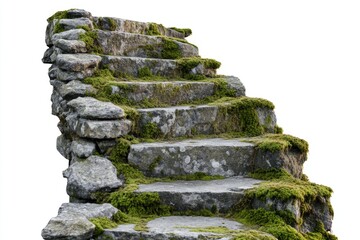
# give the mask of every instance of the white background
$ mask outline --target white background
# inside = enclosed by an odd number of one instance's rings
[[[56,126],[57,118],[51,115],[50,103],[51,87],[48,81],[47,70],[49,66],[42,64],[41,59],[46,47],[44,40],[47,17],[57,11],[72,8],[83,8],[97,16],[111,16],[135,20],[162,23],[166,26],[188,27],[193,29],[193,35],[187,39],[198,46],[203,57],[215,58],[223,63],[219,73],[238,76],[246,86],[248,96],[270,99],[275,105],[279,125],[288,133],[306,139],[310,144],[310,153],[304,171],[312,181],[330,186],[335,190],[332,200],[335,211],[333,231],[340,239],[358,239],[357,221],[359,214],[358,182],[359,156],[358,149],[359,125],[359,96],[358,91],[360,52],[360,6],[357,1],[318,1],[314,0],[290,1],[229,1],[191,1],[187,0],[175,1],[123,0],[111,1],[44,1],[11,0],[1,1],[0,70],[0,138],[0,178],[0,239],[41,239],[40,232],[51,217],[55,216],[60,205],[68,200],[65,190],[66,182],[62,177],[62,172],[67,166],[67,161],[56,151],[55,142],[59,132]]]

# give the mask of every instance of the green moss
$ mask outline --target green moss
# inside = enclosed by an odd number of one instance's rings
[[[299,152],[306,155],[309,149],[308,143],[304,140],[290,135],[282,134],[267,134],[259,138],[254,138],[248,141],[256,144],[256,148],[263,151],[268,151],[273,152],[290,150],[291,149]]]
[[[97,54],[102,54],[103,52],[103,50],[99,44],[98,39],[98,33],[95,31],[87,31],[86,33],[80,34],[79,39],[79,40],[84,41],[89,52]]]
[[[161,58],[166,59],[177,59],[181,57],[182,57],[182,53],[180,47],[175,41],[168,38],[163,38],[162,40],[163,44],[162,45]]]
[[[109,157],[110,160],[114,162],[121,163],[126,163],[127,161],[127,157],[130,150],[130,147],[131,143],[129,140],[121,138],[119,138],[118,140],[117,138],[117,143],[114,148],[113,148]]]
[[[291,178],[291,176],[288,172],[283,169],[272,169],[268,170],[258,169],[257,170],[251,173],[250,176],[252,178],[263,180],[267,180],[282,179],[287,179]]]
[[[184,34],[185,37],[187,37],[191,35],[192,34],[192,30],[189,28],[180,28],[173,27],[169,28],[171,29]]]
[[[161,34],[158,27],[159,25],[155,23],[149,23],[146,31],[146,35],[161,35]]]
[[[144,68],[140,68],[138,71],[138,77],[143,78],[147,77],[151,77],[153,75],[150,69],[151,68],[145,67]]]
[[[65,30],[64,26],[60,24],[60,20],[57,20],[54,26],[54,30],[53,31],[55,34],[58,33],[65,31]]]
[[[156,123],[152,122],[151,122],[141,127],[141,132],[139,133],[142,138],[151,138],[149,139],[160,138],[162,135],[162,133],[160,129]]]
[[[111,31],[115,31],[117,28],[117,23],[113,18],[105,17],[101,17],[99,18],[98,19],[99,23],[98,23],[100,26],[107,25],[109,26],[105,29]]]
[[[58,11],[46,20],[48,21],[46,22],[50,22],[54,20],[55,19],[65,19],[69,18],[68,11],[70,10],[67,10],[63,11]]]
[[[97,218],[93,218],[89,219],[95,226],[94,235],[96,237],[100,235],[104,232],[104,229],[109,229],[117,227],[118,224],[111,220],[105,217],[101,217]]]
[[[189,58],[182,58],[177,60],[177,64],[179,65],[181,72],[183,78],[194,80],[201,80],[207,78],[203,75],[199,74],[193,74],[192,75],[191,70],[201,64],[206,68],[211,69],[216,69],[220,67],[221,63],[213,59],[205,59],[197,57],[193,57]]]
[[[157,156],[149,166],[149,171],[153,171],[160,162],[161,162],[162,158],[161,156]]]

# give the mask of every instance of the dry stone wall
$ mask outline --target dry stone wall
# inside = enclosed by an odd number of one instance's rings
[[[301,171],[306,158],[308,146],[304,140],[283,134],[277,125],[273,104],[265,99],[245,97],[245,88],[238,78],[231,76],[218,76],[215,71],[221,66],[217,60],[200,58],[197,46],[184,39],[191,34],[191,29],[167,28],[160,24],[139,22],[109,17],[94,17],[86,10],[72,9],[58,12],[48,19],[45,41],[48,47],[42,61],[50,64],[49,73],[50,83],[53,87],[52,100],[52,113],[59,118],[58,126],[61,134],[57,139],[57,149],[69,162],[69,168],[62,173],[68,182],[66,189],[71,201],[62,205],[57,217],[51,219],[42,232],[43,239],[211,239],[215,238],[228,239],[305,239],[309,237],[335,237],[330,234],[332,215],[330,201],[331,189],[308,182]],[[252,212],[255,216],[264,212],[278,220],[269,219],[261,224],[247,215]],[[259,230],[246,226],[241,222],[262,226]]]

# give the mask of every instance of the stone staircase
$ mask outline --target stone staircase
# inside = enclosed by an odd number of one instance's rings
[[[276,123],[273,103],[263,99],[246,97],[244,87],[238,78],[231,76],[218,76],[215,70],[221,66],[216,60],[200,58],[198,48],[184,39],[192,33],[190,29],[167,28],[160,24],[139,22],[107,17],[93,17],[89,12],[78,9],[58,12],[48,19],[46,34],[47,49],[42,62],[52,64],[49,70],[50,83],[53,87],[52,99],[52,113],[60,118],[59,127],[61,134],[57,140],[57,149],[69,162],[69,168],[62,173],[68,180],[67,191],[71,202],[63,204],[57,217],[52,218],[42,232],[43,239],[262,239],[303,239],[309,234],[320,236],[330,236],[332,212],[329,200],[331,190],[303,180],[302,166],[306,158],[307,144],[304,140],[282,134]],[[284,221],[278,226],[280,232],[270,229],[271,223],[260,223],[245,218],[246,212],[265,210]],[[309,186],[309,198],[307,190],[303,190],[305,198],[300,194],[278,195],[301,185]],[[269,184],[269,193],[262,190],[262,184]]]

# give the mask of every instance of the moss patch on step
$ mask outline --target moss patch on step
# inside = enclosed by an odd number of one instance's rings
[[[87,31],[84,33],[80,34],[79,39],[80,40],[84,42],[85,42],[88,52],[96,54],[102,54],[103,52],[103,50],[100,45],[98,41],[98,35],[97,31]]]
[[[240,222],[257,228],[262,231],[269,233],[281,240],[294,239],[294,240],[317,239],[336,239],[336,237],[325,231],[323,225],[311,233],[303,234],[296,230],[295,226],[301,226],[303,222],[303,218],[307,213],[311,211],[312,205],[317,199],[326,199],[326,204],[329,208],[330,212],[332,213],[331,205],[329,201],[332,191],[329,187],[312,183],[307,181],[296,179],[284,170],[273,169],[266,171],[257,171],[250,176],[259,179],[268,180],[259,184],[259,186],[245,191],[245,196],[238,206],[234,208],[231,216]],[[253,209],[253,200],[266,202],[267,200],[280,202],[284,203],[295,200],[300,202],[300,207],[301,215],[299,220],[293,213],[287,210],[280,211],[268,205],[269,209],[259,208]]]
[[[192,34],[192,30],[189,28],[181,28],[171,27],[170,29],[174,30],[183,34],[184,34],[185,37],[187,37],[191,35]]]
[[[46,20],[48,21],[46,22],[50,22],[54,20],[55,19],[65,19],[69,18],[68,11],[69,13],[69,10],[65,10],[63,11],[58,11]]]
[[[189,58],[182,58],[177,60],[177,64],[179,65],[181,73],[181,76],[186,79],[195,80],[202,80],[206,78],[207,77],[203,74],[197,73],[193,71],[198,67],[198,68],[202,68],[215,70],[219,68],[221,65],[221,63],[213,59],[208,59],[197,57],[191,57]]]

